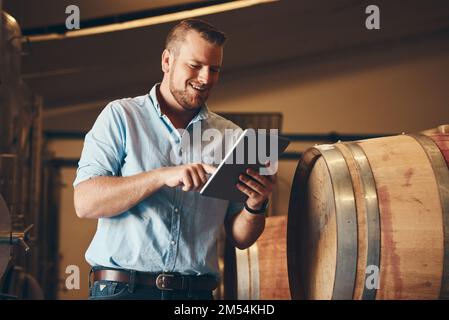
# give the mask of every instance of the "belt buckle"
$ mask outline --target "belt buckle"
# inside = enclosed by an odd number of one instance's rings
[[[170,291],[174,290],[170,285],[170,278],[175,278],[175,275],[172,274],[162,273],[158,275],[156,279],[156,287],[161,290]]]

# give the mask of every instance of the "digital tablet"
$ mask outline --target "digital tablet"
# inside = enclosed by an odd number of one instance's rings
[[[277,167],[278,158],[285,150],[291,141],[279,135],[270,135],[268,130],[245,129],[236,142],[217,168],[200,191],[200,195],[211,197],[238,202],[245,202],[248,196],[239,190],[236,185],[239,181],[239,175],[246,173],[247,168],[251,168],[259,172],[263,175],[267,174],[267,168],[263,165],[268,161],[275,163],[272,168]]]

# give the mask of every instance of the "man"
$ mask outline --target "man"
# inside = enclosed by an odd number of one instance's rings
[[[238,188],[248,196],[246,203],[242,204],[200,196],[199,191],[215,168],[205,163],[190,163],[185,159],[190,159],[198,149],[184,148],[185,136],[199,123],[203,132],[209,128],[224,133],[226,129],[239,129],[236,125],[209,111],[205,103],[218,79],[223,55],[224,34],[208,23],[197,19],[189,19],[181,22],[170,31],[162,57],[163,80],[154,86],[148,95],[114,101],[107,105],[86,137],[75,182],[74,203],[78,217],[99,219],[97,231],[86,253],[86,260],[93,266],[91,279],[90,296],[96,299],[210,299],[217,284],[218,271],[216,245],[217,236],[224,221],[227,235],[240,249],[249,247],[263,232],[265,221],[263,211],[275,182],[275,176],[262,176],[255,172],[242,173]],[[224,142],[214,140],[215,147],[220,148]],[[173,159],[185,161],[175,165]]]

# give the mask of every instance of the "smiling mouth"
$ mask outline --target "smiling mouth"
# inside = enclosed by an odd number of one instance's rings
[[[207,88],[206,86],[200,86],[190,83],[188,84],[195,90],[200,92],[204,92],[208,89]]]

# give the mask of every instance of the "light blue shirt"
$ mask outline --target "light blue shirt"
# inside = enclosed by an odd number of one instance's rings
[[[201,196],[198,192],[183,192],[181,187],[171,188],[165,186],[127,211],[113,217],[99,219],[96,233],[85,255],[87,261],[93,266],[98,265],[115,268],[121,268],[152,272],[166,271],[187,274],[213,274],[218,276],[217,239],[227,214],[235,214],[243,210],[243,204]],[[178,132],[167,117],[162,114],[156,96],[156,84],[148,95],[116,100],[107,105],[97,119],[93,127],[86,135],[74,186],[83,181],[98,176],[129,176],[162,167],[190,163],[201,153],[202,160],[212,157],[211,146],[222,159],[232,145],[238,135],[233,136],[233,142],[224,138],[226,129],[241,130],[238,126],[208,110],[204,105],[185,130],[190,134]],[[202,148],[185,148],[185,137],[192,136],[192,129],[199,124],[203,130],[214,128],[222,134],[223,139],[213,139],[202,143]]]

